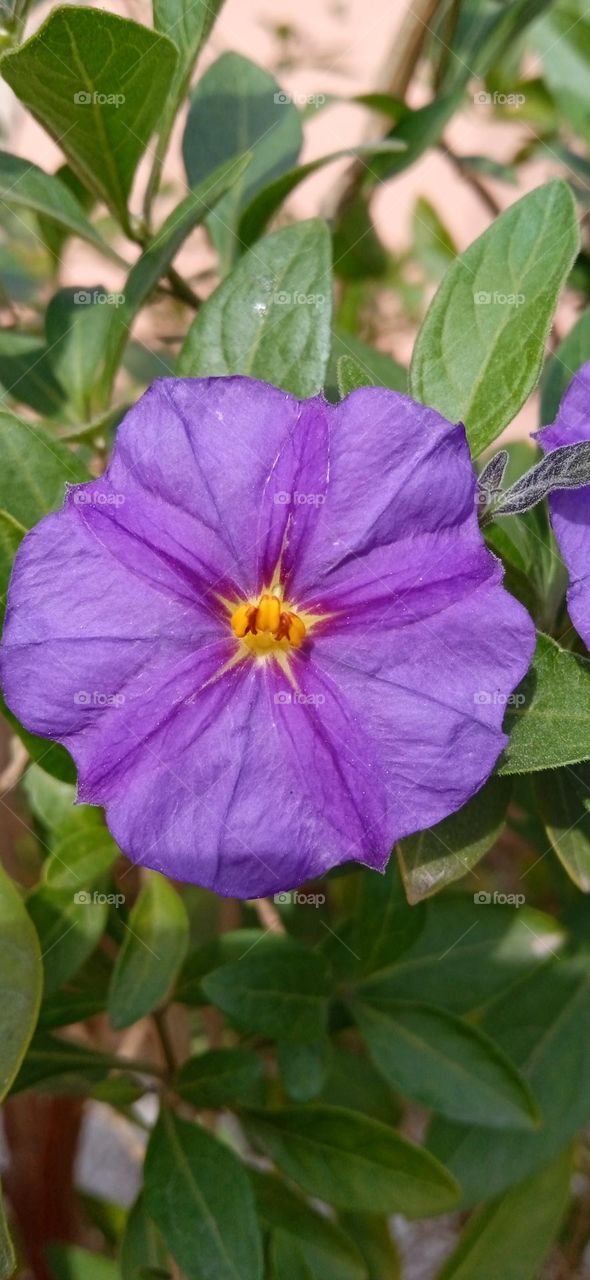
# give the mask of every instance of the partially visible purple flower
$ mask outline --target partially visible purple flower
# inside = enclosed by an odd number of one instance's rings
[[[551,494],[549,501],[552,524],[570,579],[568,606],[571,620],[585,643],[590,648],[590,487],[558,491]],[[557,448],[590,440],[590,362],[587,362],[573,377],[563,397],[554,423],[536,435],[546,454]]]
[[[227,379],[163,379],[152,386],[122,422],[109,469],[100,480],[69,490],[63,510],[49,516],[27,535],[16,559],[4,637],[3,676],[8,704],[29,730],[65,743],[79,767],[79,801],[104,805],[113,836],[134,861],[226,894],[250,897],[287,889],[350,859],[383,869],[395,840],[437,822],[464,804],[487,780],[506,741],[501,725],[508,697],[528,668],[534,645],[534,628],[524,609],[502,588],[502,568],[484,545],[475,514],[475,480],[463,427],[389,389],[361,388],[335,407],[320,397],[302,402],[264,383],[235,376]]]

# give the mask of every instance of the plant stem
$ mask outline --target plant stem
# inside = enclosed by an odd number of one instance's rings
[[[156,1010],[152,1016],[155,1027],[157,1031],[163,1054],[169,1074],[172,1076],[176,1073],[177,1067],[176,1057],[165,1019],[165,1010]]]

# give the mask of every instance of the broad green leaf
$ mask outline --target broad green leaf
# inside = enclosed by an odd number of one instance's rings
[[[63,1093],[78,1095],[87,1094],[93,1085],[106,1078],[115,1061],[108,1055],[69,1040],[64,1040],[39,1032],[33,1039],[11,1091],[12,1095],[33,1088],[39,1091],[58,1094]]]
[[[66,232],[77,236],[86,241],[105,255],[118,260],[117,256],[90,223],[81,204],[73,193],[59,177],[47,173],[33,163],[18,156],[0,150],[0,200],[10,208],[30,210],[57,225]]]
[[[574,375],[586,361],[590,360],[590,307],[581,314],[568,334],[561,342],[547,363],[542,382],[541,421],[544,426],[552,423],[557,414],[561,399],[569,383]]]
[[[325,1084],[330,1062],[331,1045],[329,1038],[325,1036],[314,1041],[299,1043],[289,1041],[279,1042],[277,1050],[277,1062],[285,1091],[292,1100],[298,1102],[305,1102],[318,1097]]]
[[[541,370],[544,348],[560,292],[577,252],[579,237],[575,206],[570,189],[558,179],[535,189],[505,211],[448,269],[423,323],[415,345],[410,373],[411,394],[419,401],[437,409],[452,422],[464,421],[474,457],[490,444],[516,414],[535,385]]]
[[[310,1276],[318,1276],[325,1280],[365,1280],[365,1269],[353,1242],[338,1226],[325,1216],[316,1213],[314,1209],[282,1181],[269,1174],[251,1170],[258,1211],[263,1226],[271,1232],[271,1254],[273,1269],[273,1280],[305,1280]]]
[[[107,339],[123,299],[122,293],[109,291],[101,285],[87,289],[71,288],[60,289],[49,302],[46,314],[46,332],[49,363],[75,418],[87,422],[104,407],[104,399],[97,390],[97,380]]]
[[[561,112],[587,144],[590,137],[588,118],[590,99],[588,80],[590,69],[590,15],[587,9],[573,3],[553,4],[550,12],[535,24],[533,39],[536,51],[541,60],[545,81]]]
[[[355,1242],[368,1268],[367,1280],[402,1280],[401,1261],[390,1231],[387,1218],[372,1214],[340,1214],[341,1224]]]
[[[198,1007],[208,1002],[201,985],[204,976],[223,965],[241,961],[249,951],[266,937],[262,929],[247,928],[230,931],[224,934],[219,934],[204,945],[191,951],[186,960],[180,973],[174,996],[175,1000]]]
[[[44,880],[53,887],[87,891],[101,882],[119,855],[119,850],[105,825],[102,811],[92,806],[76,806],[54,829],[51,855],[44,865]]]
[[[65,395],[57,381],[51,365],[48,348],[43,338],[36,334],[13,329],[2,329],[0,333],[0,382],[6,394],[2,399],[6,401],[25,404],[42,416],[51,417],[61,412]]]
[[[462,5],[449,50],[441,49],[441,54],[445,60],[445,70],[442,80],[444,88],[464,84],[474,76],[484,77],[494,64],[507,57],[512,47],[518,47],[517,38],[552,0],[514,0],[508,5],[491,5],[474,0],[466,4]]]
[[[361,158],[368,155],[396,153],[405,150],[405,144],[400,141],[385,139],[381,145],[365,144],[333,152],[290,170],[262,188],[244,210],[241,216],[238,229],[238,237],[242,247],[246,248],[253,244],[264,232],[268,224],[283,202],[306,178],[327,165],[343,158]]]
[[[240,211],[260,188],[295,164],[302,142],[302,130],[299,112],[271,74],[239,54],[227,51],[214,62],[200,79],[193,94],[183,139],[183,156],[189,184],[193,187],[205,180],[218,165],[247,150],[252,152],[252,162],[247,172],[210,217],[208,224],[224,265],[228,265],[238,249],[237,226]]]
[[[128,1215],[120,1251],[120,1260],[121,1280],[142,1280],[142,1274],[148,1280],[150,1269],[166,1273],[168,1269],[169,1257],[159,1230],[146,1211],[144,1195],[140,1194]]]
[[[429,278],[438,281],[457,256],[457,248],[449,232],[441,220],[437,211],[431,203],[423,197],[417,198],[413,213],[414,253]]]
[[[150,1138],[144,1172],[145,1203],[147,1211],[159,1228],[167,1246],[189,1280],[262,1280],[262,1253],[253,1195],[245,1169],[229,1149],[200,1126],[179,1119],[164,1110]]]
[[[293,1107],[264,1111],[248,1111],[243,1117],[247,1131],[284,1173],[310,1195],[342,1208],[364,1212],[401,1213],[411,1218],[434,1215],[452,1208],[457,1198],[458,1188],[445,1168],[387,1126],[352,1111],[319,1104],[311,1104],[303,1108]]]
[[[262,1059],[251,1050],[238,1047],[209,1050],[196,1057],[189,1058],[183,1065],[175,1078],[174,1087],[180,1096],[197,1108],[218,1108],[254,1100],[264,1075]]]
[[[159,118],[171,84],[178,53],[170,40],[142,25],[103,10],[66,6],[55,8],[37,32],[19,48],[2,59],[2,73],[16,95],[57,142],[82,180],[127,225],[127,202],[135,171]]]
[[[419,936],[425,922],[426,914],[424,908],[410,906],[407,900],[396,856],[392,854],[384,875],[366,868],[360,872],[360,886],[356,911],[353,950],[361,959],[364,972],[371,972],[393,963],[410,948]]]
[[[13,562],[20,543],[26,532],[26,528],[17,520],[6,511],[0,509],[0,623],[4,615],[5,609],[5,599],[12,570]]]
[[[588,765],[550,771],[534,776],[535,800],[549,840],[569,876],[583,892],[590,893],[590,769]]]
[[[207,38],[223,4],[223,0],[153,0],[153,24],[156,30],[172,39],[178,51],[178,58],[173,79],[160,121],[160,136],[158,147],[163,157],[170,132],[180,105],[188,91],[193,70],[202,46]]]
[[[374,1063],[393,1087],[435,1111],[464,1122],[470,1121],[500,1128],[533,1129],[538,1121],[538,1112],[526,1083],[507,1057],[490,1038],[462,1019],[433,1005],[403,1001],[385,1002],[375,1006],[355,1001],[351,1005],[354,1018],[364,1038]]]
[[[63,746],[31,734],[23,727],[9,709],[0,692],[0,708],[1,714],[16,734],[20,737],[32,760],[50,775],[58,780],[72,784],[76,782],[76,770],[73,761]]]
[[[14,1250],[10,1236],[2,1199],[0,1197],[0,1280],[8,1280],[14,1273],[16,1266],[16,1259]]]
[[[113,1027],[118,1030],[129,1026],[162,1004],[171,990],[179,972],[187,951],[189,938],[189,923],[183,900],[171,883],[157,872],[147,872],[141,892],[130,913],[125,935],[113,972],[108,1001],[109,1018]]]
[[[447,124],[456,111],[461,106],[463,94],[459,92],[437,98],[424,106],[414,109],[405,106],[400,118],[388,135],[388,140],[401,143],[403,148],[399,155],[391,157],[374,152],[369,164],[366,180],[368,185],[377,178],[382,181],[395,177],[413,164],[429,149],[438,143]]]
[[[189,330],[178,360],[177,373],[183,376],[221,376],[241,373],[267,381],[302,398],[312,396],[322,388],[329,355],[332,287],[330,267],[330,237],[325,223],[318,219],[311,219],[277,231],[259,241],[242,259],[201,308]]]
[[[75,801],[75,788],[71,783],[51,777],[35,764],[31,764],[23,776],[22,785],[32,812],[47,832],[51,840],[53,831],[71,816]]]
[[[375,385],[389,388],[404,394],[407,390],[407,370],[386,353],[375,349],[351,334],[335,331],[332,335],[332,345],[328,370],[326,376],[326,393],[329,399],[340,399],[337,387],[337,371],[339,360],[343,357],[347,357],[354,361],[363,371],[365,378],[365,385]]]
[[[47,1249],[50,1273],[53,1280],[120,1280],[119,1270],[117,1264],[108,1258],[77,1246],[51,1243]]]
[[[372,975],[356,988],[357,996],[365,1002],[378,1003],[392,999],[421,1001],[427,991],[429,1002],[460,1014],[472,1014],[497,1000],[504,992],[539,968],[544,960],[563,945],[564,937],[554,919],[524,906],[518,907],[495,900],[490,893],[477,894],[453,899],[434,899],[426,904],[426,922],[423,930],[411,948],[395,962]]]
[[[494,777],[461,809],[433,827],[401,841],[398,847],[398,855],[408,898],[411,903],[416,903],[433,894],[473,869],[488,850],[494,845],[504,826],[512,788],[508,781]]]
[[[104,895],[89,894],[86,890],[58,889],[42,883],[29,893],[27,900],[27,908],[38,933],[42,951],[45,980],[45,991],[50,994],[58,990],[67,980],[73,976],[95,949],[106,925],[108,906]]]
[[[351,1111],[356,1111],[388,1125],[396,1123],[401,1119],[401,1108],[398,1096],[366,1055],[340,1044],[332,1043],[327,1077],[318,1100]]]
[[[587,953],[574,958],[554,958],[509,990],[486,1012],[481,1028],[495,1039],[527,1078],[542,1114],[542,1126],[534,1133],[495,1131],[491,1128],[459,1124],[437,1117],[432,1126],[427,1145],[451,1168],[462,1185],[465,1205],[473,1205],[503,1192],[540,1169],[559,1152],[590,1119],[590,1097],[581,1084],[590,1072],[590,963]]]
[[[245,1030],[284,1040],[309,1041],[321,1036],[325,1028],[330,989],[325,961],[319,954],[285,937],[268,937],[236,963],[224,965],[205,976],[201,984],[205,995],[239,1027]]]
[[[0,1040],[0,1099],[6,1095],[18,1071],[36,1025],[41,996],[43,973],[39,943],[20,894],[9,876],[0,867],[0,991],[2,1007],[2,1036]]]
[[[103,396],[108,397],[134,319],[161,277],[165,275],[181,245],[192,230],[202,222],[226,191],[234,185],[247,166],[249,156],[235,156],[212,172],[173,209],[157,232],[147,244],[143,252],[131,270],[123,287],[119,305],[111,309],[111,319],[99,365],[99,381]]]
[[[28,529],[50,511],[63,505],[66,485],[88,480],[88,473],[79,460],[72,452],[41,429],[9,413],[0,412],[0,453],[2,457],[2,468],[0,474],[0,507]]]
[[[572,1150],[567,1146],[551,1164],[504,1195],[481,1207],[470,1219],[456,1247],[439,1274],[437,1280],[520,1280],[536,1280],[542,1262],[558,1231],[568,1203],[573,1172]]]
[[[553,639],[539,632],[536,651],[531,669],[512,697],[504,727],[510,738],[497,772],[505,775],[528,772],[578,763],[590,757],[590,662],[560,647]]]
[[[342,400],[353,391],[367,385],[373,385],[372,380],[368,380],[366,374],[360,365],[351,357],[347,355],[343,355],[338,359],[337,373],[338,391]]]

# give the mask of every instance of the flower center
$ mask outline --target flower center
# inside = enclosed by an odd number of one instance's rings
[[[246,602],[239,604],[231,616],[231,626],[234,633],[253,652],[261,655],[279,651],[287,651],[291,648],[299,648],[305,638],[307,630],[305,624],[296,612],[284,604],[278,589],[276,592],[262,594],[257,604]]]

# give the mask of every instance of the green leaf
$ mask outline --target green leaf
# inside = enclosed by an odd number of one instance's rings
[[[586,893],[590,892],[590,766],[583,766],[551,771],[536,775],[533,781],[536,804],[550,842],[567,873],[580,890]]]
[[[551,1164],[504,1195],[479,1209],[470,1219],[455,1249],[438,1275],[438,1280],[499,1280],[536,1280],[542,1262],[558,1231],[568,1203],[573,1172],[572,1150],[567,1146]]]
[[[119,1272],[116,1263],[110,1259],[76,1246],[51,1243],[47,1249],[52,1280],[119,1280]]]
[[[401,841],[398,848],[401,869],[409,901],[414,904],[436,893],[446,885],[460,878],[473,869],[498,838],[504,826],[512,789],[509,781],[494,777],[461,809],[433,827]]]
[[[265,933],[262,929],[246,928],[219,934],[204,945],[191,951],[182,968],[174,995],[175,1000],[198,1007],[209,1003],[200,986],[205,975],[225,964],[237,962],[243,959],[247,952],[265,938]]]
[[[305,1102],[317,1097],[321,1092],[325,1084],[330,1061],[330,1041],[327,1036],[311,1042],[295,1043],[288,1041],[278,1043],[277,1062],[286,1093],[294,1101]]]
[[[306,1193],[341,1208],[364,1212],[401,1213],[412,1218],[433,1215],[451,1209],[457,1200],[458,1187],[443,1166],[430,1160],[425,1152],[379,1122],[338,1107],[311,1104],[303,1108],[289,1107],[272,1111],[251,1111],[244,1114],[245,1128],[286,1176],[299,1184]]]
[[[201,48],[206,40],[223,4],[223,0],[153,0],[153,21],[156,30],[172,39],[179,53],[173,79],[161,119],[160,138],[164,143],[168,140],[170,130],[179,108],[189,88],[191,76]]]
[[[491,902],[481,903],[466,896],[455,899],[435,899],[425,904],[427,922],[415,943],[397,962],[381,969],[356,988],[357,995],[365,1002],[376,1003],[392,999],[421,1001],[427,991],[429,1002],[461,1014],[470,1014],[497,1000],[504,992],[539,968],[547,956],[559,950],[564,940],[557,923],[550,917],[525,907],[515,910],[514,906]]]
[[[113,972],[108,1001],[108,1010],[111,1024],[117,1031],[129,1026],[162,1004],[173,987],[186,954],[189,938],[189,922],[183,900],[171,883],[157,872],[147,872],[141,892],[130,913],[125,935]]]
[[[505,211],[449,268],[429,309],[415,344],[410,374],[411,395],[439,411],[452,422],[464,421],[473,455],[477,455],[491,443],[516,414],[535,385],[541,370],[544,348],[560,292],[577,252],[579,237],[574,199],[565,183],[555,180],[535,189]]]
[[[89,222],[82,206],[74,194],[58,176],[48,174],[29,160],[0,150],[0,200],[10,208],[30,210],[56,224],[66,232],[80,237],[104,254],[118,261],[118,257]]]
[[[95,1084],[106,1078],[113,1064],[113,1059],[107,1055],[74,1042],[39,1033],[33,1039],[11,1091],[15,1094],[34,1088],[38,1091],[60,1094],[86,1095]]]
[[[252,152],[252,163],[240,182],[224,200],[209,220],[209,227],[224,265],[228,265],[238,249],[237,226],[240,211],[262,186],[292,167],[297,159],[302,142],[302,130],[299,112],[271,74],[238,53],[226,52],[214,62],[200,79],[193,94],[183,139],[183,156],[189,184],[193,187],[204,180],[221,163],[246,150]]]
[[[339,358],[337,368],[337,381],[340,398],[343,399],[355,390],[368,385],[374,385],[360,365],[351,356],[344,355]]]
[[[97,391],[96,383],[108,335],[115,319],[123,295],[108,291],[102,285],[88,289],[68,288],[60,289],[49,302],[46,314],[46,331],[49,363],[77,419],[88,422],[103,407],[104,399]]]
[[[457,248],[449,232],[441,220],[437,211],[431,203],[423,197],[419,197],[414,207],[413,218],[414,253],[429,278],[438,281],[457,256]]]
[[[590,357],[590,307],[581,314],[568,334],[560,343],[548,362],[543,376],[541,406],[541,422],[546,425],[552,423],[557,415],[560,402],[573,376]]]
[[[393,854],[388,864],[384,875],[366,868],[362,869],[356,913],[353,951],[362,958],[363,972],[371,972],[395,962],[416,941],[425,923],[426,914],[423,908],[411,907],[407,901],[397,859]]]
[[[384,1002],[376,1007],[353,1000],[352,1011],[374,1063],[393,1087],[435,1111],[464,1122],[480,1123],[495,1128],[533,1129],[538,1121],[538,1112],[528,1087],[509,1059],[490,1038],[455,1015],[431,1005],[401,1001]]]
[[[202,307],[189,330],[178,360],[177,373],[182,376],[221,376],[241,373],[270,382],[302,398],[313,396],[323,385],[329,355],[332,290],[330,266],[330,237],[325,223],[315,218],[277,231],[259,241],[242,259]]]
[[[142,25],[105,11],[65,5],[54,10],[35,34],[20,47],[2,59],[2,74],[16,94],[62,149],[80,178],[127,225],[127,201],[137,165],[159,118],[171,84],[177,58],[173,42]]]
[[[57,743],[46,740],[31,734],[23,727],[9,709],[0,692],[0,710],[3,717],[21,740],[26,748],[31,758],[42,770],[58,780],[72,784],[76,782],[76,771],[74,763],[64,747]]]
[[[190,1280],[262,1280],[262,1253],[252,1191],[244,1168],[230,1150],[197,1124],[189,1124],[164,1110],[150,1139],[146,1160],[144,1177],[146,1209],[159,1228],[170,1251]]]
[[[358,1112],[389,1125],[399,1122],[402,1113],[398,1098],[367,1056],[337,1043],[332,1043],[328,1074],[319,1099],[327,1104]]]
[[[310,1205],[284,1183],[271,1175],[253,1169],[249,1172],[254,1186],[259,1216],[264,1227],[272,1232],[271,1255],[275,1280],[302,1280],[310,1276],[317,1276],[324,1280],[365,1280],[365,1269],[354,1244],[336,1224],[326,1217],[315,1212]]]
[[[340,398],[337,387],[337,369],[340,358],[345,356],[350,358],[362,369],[365,376],[365,385],[375,385],[389,388],[403,393],[407,392],[407,370],[384,352],[379,351],[350,334],[334,331],[332,335],[332,345],[328,370],[326,376],[326,393],[329,398],[335,400]]]
[[[2,1005],[2,1036],[0,1040],[0,1099],[6,1095],[19,1069],[35,1027],[40,1004],[43,973],[39,943],[20,894],[9,876],[0,867],[0,989]]]
[[[444,86],[464,84],[474,76],[484,77],[494,65],[507,57],[523,31],[550,4],[552,0],[514,0],[507,6],[486,5],[475,1],[462,7],[452,40],[443,80]]]
[[[354,1240],[368,1267],[367,1280],[402,1280],[401,1261],[390,1232],[387,1219],[374,1214],[344,1214],[339,1216],[343,1227]]]
[[[121,1280],[148,1280],[150,1268],[166,1272],[168,1265],[168,1253],[158,1229],[147,1213],[144,1195],[141,1193],[129,1213],[121,1245],[120,1260]]]
[[[0,382],[10,402],[26,404],[40,415],[50,417],[60,412],[65,398],[63,391],[56,380],[52,368],[46,343],[40,335],[13,329],[3,329],[0,333]]]
[[[27,908],[38,933],[42,951],[46,993],[50,994],[58,990],[69,978],[73,976],[95,949],[106,925],[107,903],[83,891],[74,892],[70,889],[57,889],[42,883],[29,893],[27,900]]]
[[[504,727],[510,735],[510,741],[501,759],[498,772],[504,775],[522,773],[574,764],[590,757],[590,662],[560,647],[553,639],[539,632],[536,651],[531,669],[512,697]]]
[[[203,220],[224,194],[238,181],[248,164],[249,155],[232,157],[211,173],[172,210],[158,231],[151,239],[129,273],[120,296],[120,304],[111,309],[110,323],[98,373],[102,393],[107,399],[135,317],[161,278],[165,274],[185,239]]]
[[[404,105],[401,116],[388,135],[388,140],[401,143],[404,149],[399,155],[391,157],[374,152],[368,166],[367,185],[377,178],[381,181],[393,178],[415,163],[426,151],[438,143],[445,128],[451,118],[462,103],[464,93],[460,92],[437,98],[423,106],[413,110]]]
[[[336,151],[290,170],[262,188],[244,210],[240,219],[238,230],[238,237],[243,249],[251,246],[264,232],[268,224],[283,202],[306,178],[326,166],[342,158],[361,158],[368,155],[397,153],[404,150],[405,146],[403,142],[386,138],[379,146],[375,144],[365,144]]]
[[[0,474],[0,507],[28,529],[50,511],[63,506],[66,483],[78,483],[89,478],[87,471],[72,452],[41,429],[9,413],[0,412],[0,452],[2,456],[2,468]]]
[[[175,1078],[174,1087],[179,1096],[197,1108],[221,1108],[229,1105],[256,1100],[263,1077],[263,1062],[252,1050],[236,1047],[209,1050],[196,1057],[189,1058],[183,1065]]]
[[[16,1258],[9,1232],[2,1198],[0,1198],[0,1280],[9,1280],[16,1268]]]
[[[590,486],[590,441],[581,441],[556,448],[542,458],[536,465],[509,488],[497,494],[486,519],[496,519],[527,512],[557,490],[584,488]]]
[[[224,965],[205,976],[201,984],[205,995],[239,1027],[247,1031],[289,1041],[310,1041],[321,1036],[325,1028],[328,999],[330,989],[325,961],[320,955],[285,937],[268,937],[236,963]]]
[[[463,1187],[464,1203],[469,1206],[498,1195],[543,1167],[587,1124],[590,1117],[590,1097],[580,1084],[590,1072],[590,967],[587,953],[574,958],[552,958],[490,1006],[484,1017],[481,1028],[495,1039],[527,1079],[542,1112],[542,1126],[534,1133],[500,1131],[435,1118],[427,1145],[451,1167]]]
[[[119,850],[105,825],[102,811],[92,806],[77,806],[55,826],[51,855],[44,865],[44,880],[51,886],[74,891],[91,889],[101,882],[119,855]]]
[[[541,61],[545,80],[561,112],[587,145],[590,136],[588,114],[590,95],[588,88],[588,76],[590,68],[590,23],[587,10],[573,3],[553,5],[551,10],[534,28],[534,44]]]
[[[53,830],[70,817],[75,803],[75,788],[71,783],[49,777],[37,764],[31,764],[23,777],[22,786],[32,811],[43,827],[47,828],[48,835],[52,836]]]
[[[5,599],[12,570],[13,562],[20,543],[26,532],[26,528],[6,511],[0,510],[0,623],[5,613]]]

